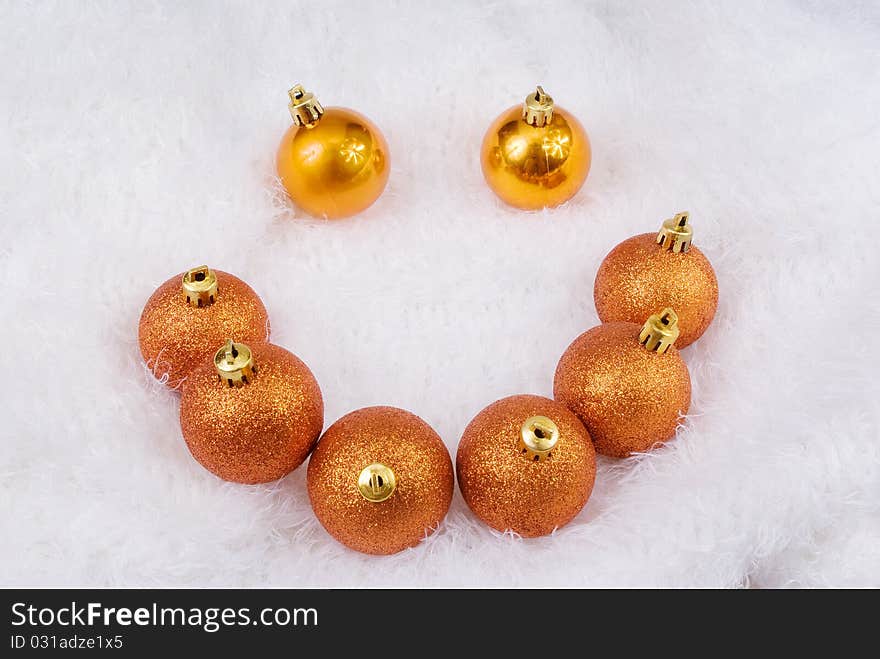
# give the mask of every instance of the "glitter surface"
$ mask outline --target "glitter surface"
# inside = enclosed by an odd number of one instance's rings
[[[686,414],[690,403],[691,386],[688,370],[674,346],[661,355],[647,350],[638,343],[641,324],[618,322],[595,327],[581,335],[566,349],[557,366],[554,383],[554,397],[569,407],[581,420],[587,428],[598,452],[609,456],[624,457],[633,452],[647,451],[656,443],[666,441],[674,435],[680,414]]]
[[[289,473],[304,461],[313,447],[323,427],[323,403],[319,386],[307,366],[287,350],[272,344],[250,344],[257,372],[252,381],[238,388],[219,381],[212,363],[201,366],[191,373],[181,396],[180,419],[182,432],[193,457],[207,469],[225,480],[250,484],[274,481]]]
[[[676,343],[678,349],[687,346],[703,334],[713,319],[718,303],[718,283],[712,266],[700,250],[693,246],[685,253],[674,253],[655,244],[656,233],[635,236],[617,245],[604,259],[597,273],[594,290],[594,300],[601,322],[627,321],[641,325],[651,315],[667,307],[673,308],[679,318],[680,335]]]
[[[168,280],[155,291],[146,304],[139,322],[139,343],[143,358],[154,375],[172,388],[178,388],[192,370],[203,363],[209,363],[217,349],[229,338],[246,343],[267,341],[269,333],[268,314],[260,298],[245,282],[230,274],[214,269],[218,282],[218,294],[215,302],[205,307],[193,307],[187,303],[182,288],[182,273]]]
[[[436,529],[448,511],[453,494],[454,478],[450,456],[441,439],[429,425],[413,414],[393,407],[371,407],[355,411],[341,418],[325,432],[311,458],[308,467],[308,492],[315,515],[327,531],[340,542],[353,549],[370,554],[392,554],[417,544]],[[368,501],[358,491],[359,472],[372,463],[383,463],[394,472],[398,484],[389,499],[376,503]]]
[[[533,395],[518,395],[499,400],[481,411],[465,429],[457,451],[456,468],[460,489],[471,510],[488,525],[500,531],[510,530],[527,537],[546,535],[569,522],[584,506],[592,491],[596,470],[595,450],[583,425],[565,406],[553,400]],[[518,447],[522,424],[528,418],[536,415],[547,416],[558,426],[560,437],[550,457],[541,461],[534,461],[523,455]]]

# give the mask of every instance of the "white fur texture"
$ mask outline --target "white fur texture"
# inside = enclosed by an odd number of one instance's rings
[[[880,410],[878,406],[880,185],[880,9],[876,3],[545,2],[341,3],[3,2],[0,26],[0,152],[3,420],[0,430],[0,583],[37,585],[510,586],[879,586],[880,575]],[[648,455],[602,464],[594,494],[580,517],[551,537],[531,541],[495,534],[473,518],[458,493],[442,530],[418,548],[385,559],[359,555],[335,543],[311,516],[302,468],[275,485],[248,487],[222,483],[191,460],[177,426],[178,396],[154,382],[139,360],[136,325],[143,304],[158,283],[202,261],[242,276],[262,295],[271,315],[274,340],[300,355],[314,370],[325,395],[327,425],[353,408],[384,403],[412,410],[433,425],[453,452],[471,416],[498,397],[527,392],[549,395],[556,361],[573,337],[597,323],[591,292],[596,268],[612,246],[683,209],[691,210],[697,242],[716,265],[722,297],[715,323],[701,341],[684,352],[695,385],[692,412],[674,442]],[[391,182],[377,205],[353,220],[329,224],[303,217],[285,201],[274,174],[274,150],[288,124],[286,89],[301,80],[326,104],[358,108],[385,130],[392,156]],[[538,83],[582,120],[594,144],[594,166],[584,190],[564,208],[529,215],[503,207],[483,184],[477,159],[487,123]]]

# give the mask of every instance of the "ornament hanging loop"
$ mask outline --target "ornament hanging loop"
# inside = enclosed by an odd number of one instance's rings
[[[191,269],[184,273],[182,281],[182,288],[188,304],[195,307],[205,307],[214,302],[218,293],[218,284],[216,274],[206,265],[202,265]]]
[[[394,472],[387,466],[381,463],[373,463],[364,468],[360,473],[358,479],[358,488],[360,493],[364,499],[372,503],[378,503],[387,500],[394,492],[396,488],[396,478]]]
[[[324,108],[317,99],[311,92],[307,92],[301,84],[297,84],[288,91],[290,102],[288,106],[293,123],[298,126],[313,127],[320,119],[324,112]]]
[[[643,327],[639,335],[639,343],[649,351],[663,354],[672,346],[679,336],[680,330],[678,326],[678,315],[670,308],[665,308],[661,313],[650,316]]]
[[[214,365],[220,381],[226,383],[230,388],[243,386],[251,381],[257,372],[250,347],[242,343],[236,343],[229,339],[214,355]]]
[[[536,92],[526,97],[523,105],[522,116],[524,121],[528,124],[535,127],[542,127],[550,123],[552,120],[554,105],[553,99],[545,92],[541,86],[537,86]]]
[[[673,218],[665,220],[658,233],[656,241],[663,249],[671,251],[675,253],[683,253],[688,251],[692,242],[693,232],[692,226],[689,223],[689,213],[685,211],[676,214]]]
[[[522,424],[518,447],[522,455],[533,461],[541,461],[549,459],[559,439],[559,428],[552,420],[545,416],[532,416]]]

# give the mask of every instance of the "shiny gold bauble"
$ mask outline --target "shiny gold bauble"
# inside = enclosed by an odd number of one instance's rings
[[[269,336],[269,322],[267,312],[259,296],[244,282],[231,274],[201,266],[169,279],[154,292],[145,305],[139,321],[139,343],[142,356],[151,372],[160,380],[172,388],[178,388],[194,368],[207,363],[220,345],[230,336],[245,342],[265,342]],[[187,276],[195,285],[214,277],[215,289],[207,289],[201,298],[185,289]]]
[[[287,130],[278,149],[276,162],[278,174],[285,189],[296,205],[312,216],[333,219],[347,217],[363,211],[376,201],[386,186],[390,171],[388,147],[380,130],[367,118],[352,110],[334,107],[324,109],[319,105],[312,115],[303,117],[303,107],[313,107],[316,103],[310,95],[296,97],[303,89],[298,86],[291,90],[291,110],[295,123]]]
[[[499,531],[509,530],[526,537],[542,536],[567,523],[584,507],[592,491],[596,469],[595,451],[585,426],[561,403],[536,395],[517,395],[499,400],[481,411],[466,428],[457,451],[456,468],[459,485],[465,500],[473,512],[488,525]]]
[[[353,412],[343,417],[326,430],[310,460],[308,467],[308,492],[315,515],[327,531],[342,544],[367,554],[392,554],[413,546],[435,531],[447,513],[453,493],[454,477],[450,456],[441,439],[427,423],[411,413],[392,407],[370,407]]]
[[[650,314],[663,307],[673,307],[679,316],[680,336],[676,344],[681,349],[697,340],[705,331],[713,320],[718,305],[718,283],[712,265],[698,248],[688,245],[686,251],[675,251],[657,243],[657,233],[634,236],[616,246],[605,258],[600,266],[595,280],[594,297],[598,315],[603,322],[622,321],[640,323]]]
[[[560,205],[574,196],[586,180],[591,164],[591,148],[586,131],[573,115],[553,104],[551,99],[539,87],[540,101],[537,94],[529,95],[525,105],[514,106],[500,115],[492,124],[485,135],[481,149],[481,162],[483,174],[490,188],[505,202],[520,209],[533,210]],[[530,102],[538,108],[545,108],[543,112],[536,110],[538,120],[528,114]]]
[[[686,413],[690,405],[691,384],[687,367],[674,347],[669,346],[662,355],[640,344],[641,325],[625,322],[614,322],[595,327],[575,339],[560,359],[555,373],[554,392],[556,400],[564,404],[577,415],[587,428],[598,452],[608,456],[624,457],[634,452],[642,452],[673,437],[681,415]]]
[[[214,362],[208,361],[190,374],[181,398],[180,420],[183,436],[194,458],[207,469],[224,480],[250,484],[274,481],[289,473],[304,461],[312,449],[323,428],[323,402],[319,386],[309,368],[292,353],[274,344],[264,343],[246,346],[236,343],[235,347],[252,355],[252,368],[234,370],[227,374],[217,375],[226,366],[218,350]]]

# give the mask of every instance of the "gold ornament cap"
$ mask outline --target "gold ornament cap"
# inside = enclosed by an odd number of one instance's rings
[[[364,468],[360,473],[358,479],[358,489],[363,498],[368,501],[374,503],[379,503],[386,500],[391,497],[396,488],[396,478],[394,473],[391,468],[381,463],[373,463]]]
[[[215,369],[221,382],[226,382],[230,388],[243,386],[251,381],[256,373],[256,367],[250,347],[242,343],[236,343],[230,340],[215,353],[214,360]]]
[[[216,275],[207,265],[203,265],[191,269],[184,273],[182,280],[182,288],[188,304],[197,307],[205,307],[214,302],[218,293],[218,283]]]
[[[317,99],[311,92],[307,92],[300,83],[291,88],[288,92],[290,98],[289,109],[292,119],[295,125],[300,126],[311,127],[319,121],[324,112],[324,108]]]
[[[551,458],[553,450],[558,442],[560,433],[557,425],[547,416],[531,416],[522,424],[518,447],[522,455],[533,461],[542,461]]]
[[[658,233],[656,241],[663,249],[678,253],[687,252],[691,246],[693,233],[692,227],[689,223],[689,213],[685,211],[676,214],[673,218],[665,220]]]
[[[537,86],[536,91],[525,98],[523,106],[522,115],[523,120],[528,124],[535,127],[542,127],[550,123],[552,119],[554,107],[553,99],[545,92],[541,86]]]
[[[639,335],[639,343],[648,350],[660,354],[664,353],[672,346],[679,336],[680,330],[678,326],[678,315],[670,308],[665,308],[661,313],[650,316],[644,325]]]

